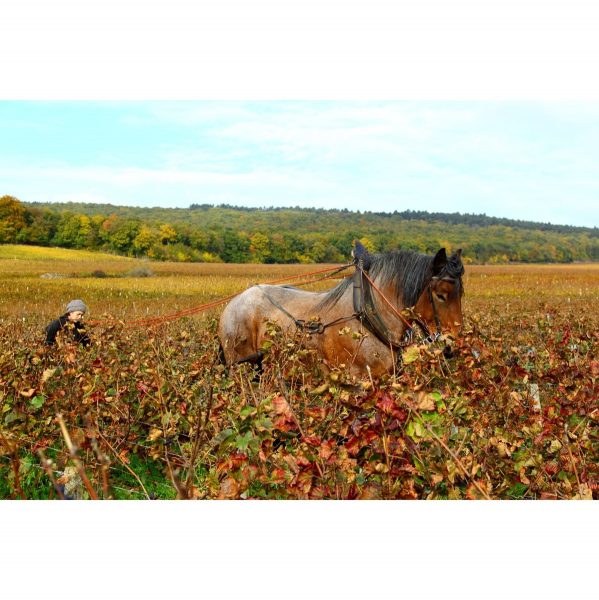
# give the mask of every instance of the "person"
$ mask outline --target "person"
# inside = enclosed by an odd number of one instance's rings
[[[91,342],[84,325],[82,321],[84,316],[87,311],[87,307],[81,299],[76,299],[69,302],[66,307],[66,312],[61,316],[50,323],[45,330],[46,336],[45,341],[45,345],[50,346],[55,345],[57,334],[64,329],[70,330],[75,341],[87,347]]]

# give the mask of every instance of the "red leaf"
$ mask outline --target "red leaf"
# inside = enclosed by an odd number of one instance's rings
[[[303,441],[309,445],[316,447],[320,446],[321,444],[321,439],[317,436],[305,436],[304,438],[303,436]]]
[[[386,394],[384,394],[377,402],[376,406],[386,414],[392,414],[395,407],[395,403],[393,398]]]

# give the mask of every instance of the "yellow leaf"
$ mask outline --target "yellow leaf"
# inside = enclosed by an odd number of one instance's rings
[[[53,376],[56,370],[55,368],[53,369],[46,369],[43,371],[42,378],[41,377],[42,382],[46,382],[49,378]]]
[[[550,453],[555,453],[559,451],[562,447],[562,445],[560,441],[556,439],[555,439],[553,440],[552,440],[548,449],[549,454]]]
[[[309,392],[313,395],[318,395],[322,394],[328,390],[329,386],[327,383],[324,384],[314,389]]]
[[[35,388],[31,388],[25,391],[21,391],[20,394],[21,395],[27,398],[31,398],[35,392]]]
[[[149,442],[150,441],[154,441],[160,437],[162,436],[162,430],[157,428],[152,428],[148,437]]]
[[[581,483],[579,487],[579,492],[574,495],[572,499],[577,500],[591,500],[593,499],[592,495],[592,491],[589,485],[585,483]]]
[[[402,360],[404,364],[409,364],[417,360],[420,356],[420,349],[416,346],[412,346],[402,353]]]

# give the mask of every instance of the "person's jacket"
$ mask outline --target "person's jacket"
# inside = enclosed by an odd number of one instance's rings
[[[72,322],[68,320],[68,314],[65,314],[54,320],[45,329],[46,336],[45,343],[47,345],[54,345],[58,333],[63,329],[71,330],[74,338],[76,342],[80,343],[84,346],[88,346],[91,341],[86,331],[84,323],[78,322]]]

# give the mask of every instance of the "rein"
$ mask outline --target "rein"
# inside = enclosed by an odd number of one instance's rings
[[[430,282],[427,287],[430,301],[433,309],[437,331],[433,334],[420,316],[414,313],[413,309],[409,309],[413,315],[413,322],[408,321],[400,311],[392,304],[369,276],[359,260],[356,264],[357,269],[354,275],[354,307],[360,319],[372,333],[384,343],[396,349],[406,347],[412,343],[414,335],[414,323],[421,329],[425,337],[424,343],[434,343],[441,335],[441,326],[436,305],[433,298]],[[391,340],[390,332],[378,314],[374,305],[370,288],[374,288],[395,315],[399,317],[407,327],[401,341],[395,341]],[[370,285],[363,285],[364,280]]]
[[[356,267],[353,277],[353,297],[354,313],[346,317],[341,317],[325,324],[318,320],[308,321],[296,318],[266,291],[262,285],[257,285],[270,303],[292,320],[296,327],[310,334],[323,334],[327,328],[340,323],[357,319],[382,342],[386,345],[396,349],[404,348],[413,342],[414,334],[414,323],[421,329],[425,337],[424,343],[434,343],[441,335],[441,325],[436,304],[433,297],[430,282],[428,286],[428,295],[432,306],[437,331],[433,334],[419,315],[414,314],[413,322],[408,321],[400,311],[392,304],[369,276],[367,270],[369,263],[365,263],[363,257],[356,257],[353,263],[344,265],[323,279],[327,279],[340,272],[352,266]],[[392,333],[384,323],[375,306],[372,289],[376,291],[390,308],[406,325],[406,329],[401,340],[393,339]]]

